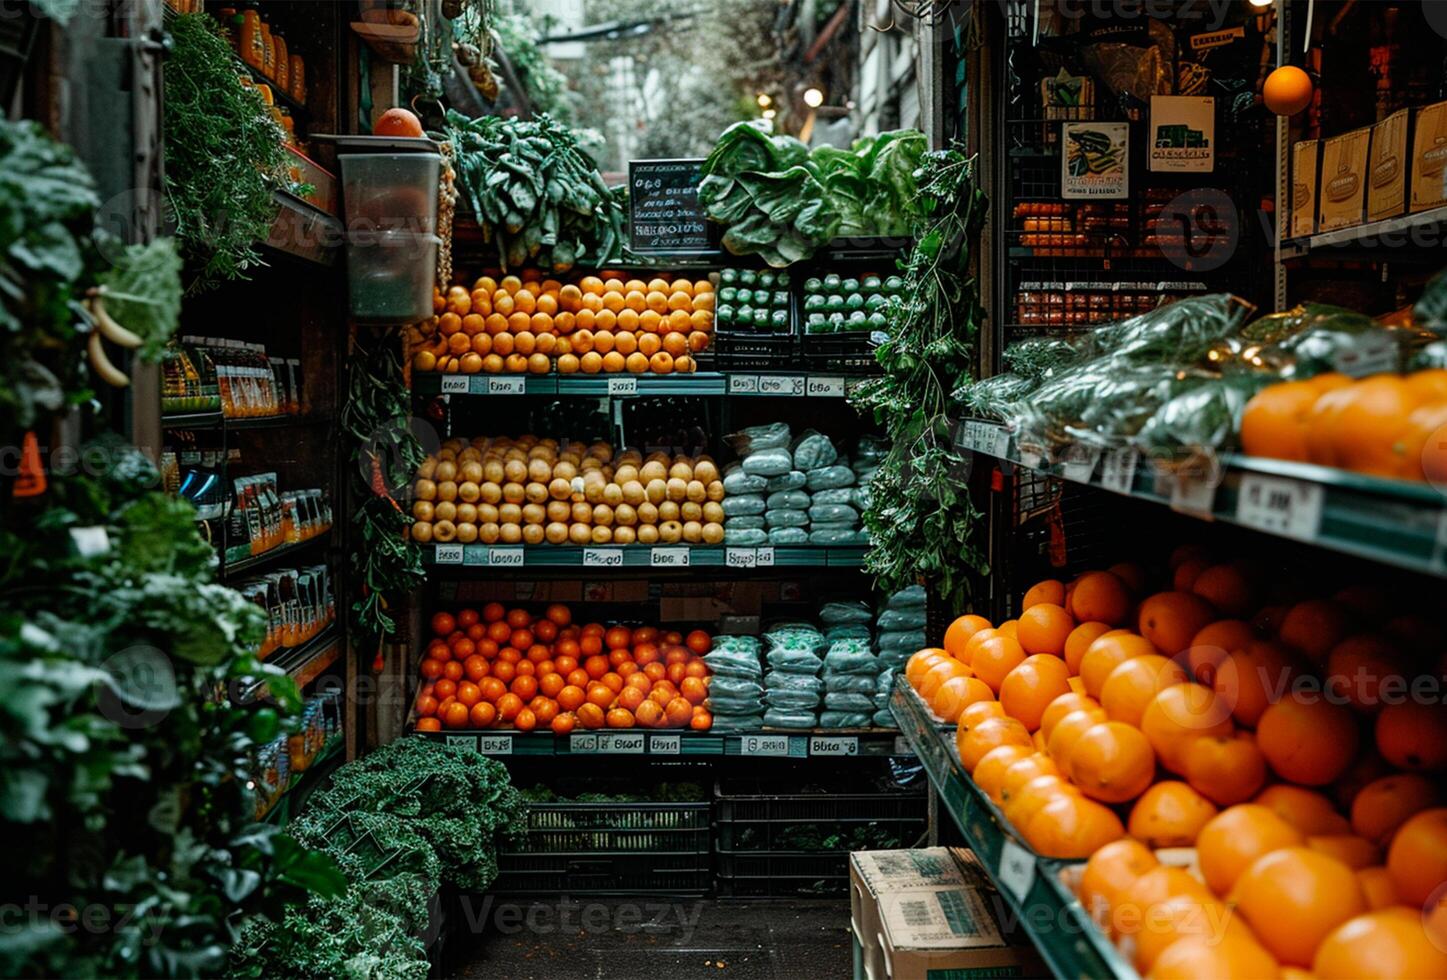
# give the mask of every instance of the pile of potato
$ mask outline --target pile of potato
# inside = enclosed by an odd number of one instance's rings
[[[723,486],[719,469],[711,457],[653,453],[646,457],[632,448],[616,454],[607,442],[591,444],[526,435],[518,438],[488,437],[449,440],[420,467],[414,487],[412,536],[417,542],[599,545],[698,543],[721,544],[724,536]]]

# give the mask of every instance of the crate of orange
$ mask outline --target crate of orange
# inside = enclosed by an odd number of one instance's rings
[[[493,602],[481,608],[435,613],[430,624],[432,634],[419,665],[421,680],[413,706],[414,728],[419,732],[483,730],[548,731],[565,736],[576,730],[677,729],[708,731],[713,719],[705,704],[711,675],[702,658],[713,645],[708,634],[698,629],[686,634],[649,627],[574,623],[567,605],[551,604],[541,615]]]

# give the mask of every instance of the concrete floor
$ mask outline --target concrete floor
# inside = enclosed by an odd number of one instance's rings
[[[648,976],[680,980],[732,978],[736,980],[783,980],[849,977],[852,969],[848,900],[748,900],[619,898],[527,901],[497,899],[490,902],[483,896],[465,914],[449,941],[445,976],[469,980],[626,980]]]

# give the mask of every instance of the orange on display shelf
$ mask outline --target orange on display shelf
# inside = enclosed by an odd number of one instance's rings
[[[996,628],[981,616],[961,616],[946,631],[942,647],[920,650],[906,664],[906,681],[940,720],[955,724],[959,762],[1025,843],[1043,857],[1087,861],[1071,881],[1089,914],[1142,973],[1151,976],[1272,976],[1289,967],[1323,976],[1447,976],[1447,915],[1433,903],[1447,882],[1447,715],[1440,696],[1447,673],[1447,634],[1380,585],[1358,584],[1280,606],[1267,601],[1281,592],[1253,562],[1222,559],[1185,545],[1173,553],[1167,578],[1151,584],[1141,566],[1125,564],[1031,587],[1015,620]],[[1410,695],[1431,688],[1436,700]]]

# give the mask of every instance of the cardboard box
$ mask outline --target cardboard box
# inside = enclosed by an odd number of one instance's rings
[[[1313,140],[1294,143],[1292,151],[1291,192],[1288,204],[1288,238],[1302,238],[1315,234],[1320,141]]]
[[[1409,110],[1403,109],[1383,119],[1373,127],[1368,170],[1367,209],[1367,221],[1377,221],[1403,214],[1407,206],[1407,166]]]
[[[1410,210],[1414,213],[1447,205],[1447,101],[1416,109],[1410,161]]]
[[[966,879],[950,850],[940,847],[923,849],[855,852],[850,854],[849,866],[852,930],[859,945],[865,974],[872,980],[884,980],[884,965],[877,895],[893,891],[949,885],[962,886]]]
[[[1322,141],[1320,178],[1318,186],[1318,233],[1359,225],[1364,219],[1367,168],[1371,138],[1371,128],[1367,127]]]
[[[988,900],[990,891],[967,884],[888,892],[878,897],[884,976],[872,980],[919,980],[938,975],[970,975],[963,971],[991,970],[990,976],[1035,975],[1037,959],[1031,947],[1008,944],[1001,934]]]

